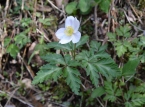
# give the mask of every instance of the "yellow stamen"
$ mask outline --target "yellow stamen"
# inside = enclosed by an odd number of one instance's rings
[[[67,26],[65,32],[65,33],[67,36],[71,36],[74,32],[74,30],[71,26]]]

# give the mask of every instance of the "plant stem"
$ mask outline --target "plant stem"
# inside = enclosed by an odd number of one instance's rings
[[[76,55],[75,52],[76,48],[76,44],[74,44],[73,56],[73,58],[74,60]]]

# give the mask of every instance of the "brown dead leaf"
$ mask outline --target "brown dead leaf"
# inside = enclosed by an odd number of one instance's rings
[[[132,11],[130,10],[132,9],[128,9],[128,19],[131,23],[132,22],[136,21],[136,19]]]
[[[31,90],[32,86],[31,82],[32,82],[30,79],[26,78],[25,77],[22,81],[22,83],[27,87],[25,88],[30,88]]]
[[[37,6],[36,10],[46,12],[51,12],[52,10],[53,9],[48,6],[44,6],[37,4]]]

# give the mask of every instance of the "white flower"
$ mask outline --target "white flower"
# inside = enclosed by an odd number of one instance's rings
[[[74,43],[80,42],[79,41],[81,37],[81,33],[78,31],[80,24],[80,23],[77,19],[76,17],[70,16],[66,18],[65,23],[65,28],[62,28],[58,29],[56,33],[55,34],[58,39],[60,39],[59,43],[64,44],[65,44],[71,41]]]

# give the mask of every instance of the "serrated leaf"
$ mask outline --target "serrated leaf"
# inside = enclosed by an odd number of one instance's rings
[[[21,22],[21,26],[24,27],[28,27],[31,22],[32,24],[32,20],[29,18],[24,18],[19,22]]]
[[[26,44],[29,42],[30,42],[30,38],[25,35],[27,34],[23,33],[19,33],[21,34],[16,35],[14,38],[15,43],[20,45],[20,49],[21,48]]]
[[[95,86],[96,88],[98,85],[99,80],[98,82],[98,80],[99,76],[98,71],[97,71],[95,66],[92,64],[88,63],[86,67],[87,75],[88,77],[89,75],[92,82]]]
[[[118,88],[116,84],[112,84],[111,82],[105,81],[104,84],[104,88],[106,93],[106,97],[105,95],[104,100],[108,100],[112,102],[116,101],[117,97],[122,95],[122,90]]]
[[[110,41],[116,41],[116,34],[114,33],[108,32],[107,35],[108,36]]]
[[[98,42],[92,40],[90,44],[91,48],[95,48],[96,50],[100,50],[99,49],[101,45],[101,44],[102,43]]]
[[[13,58],[17,58],[16,57],[19,51],[19,48],[14,44],[10,44],[7,49],[7,51],[6,49],[7,53],[11,53],[10,54]]]
[[[130,37],[131,36],[130,32],[128,32],[124,34],[124,37]]]
[[[123,34],[119,28],[118,28],[115,30],[118,36],[123,36]]]
[[[105,45],[101,46],[101,43],[96,41],[94,41],[92,40],[90,44],[90,47],[94,49],[96,50],[94,51],[100,52],[104,52],[107,47],[107,45]]]
[[[76,58],[76,59],[80,61],[82,68],[86,69],[86,72],[89,77],[90,75],[90,78],[93,84],[97,87],[98,83],[99,74],[97,73],[100,73],[106,77],[108,79],[110,78],[111,80],[111,76],[114,77],[116,77],[120,75],[119,71],[118,73],[119,70],[117,66],[114,62],[108,55],[106,56],[104,56],[100,54],[98,55],[96,52],[95,54],[89,51],[83,51],[77,55]]]
[[[139,93],[132,93],[132,95],[130,95],[131,96],[131,99],[129,99],[125,102],[125,107],[141,107],[143,104],[145,104],[145,100],[144,101],[145,97],[142,94],[139,94]],[[128,94],[128,92],[124,94]],[[130,91],[129,91],[130,92]],[[130,94],[130,93],[129,93]]]
[[[65,49],[69,51],[72,50],[72,49],[69,43],[65,44],[61,44],[57,42],[51,42],[47,44],[47,48],[51,48],[60,49]]]
[[[64,69],[64,75],[66,78],[67,85],[69,85],[73,92],[78,95],[79,94],[80,86],[81,82],[79,77],[80,75],[79,71],[75,68],[67,67]]]
[[[93,91],[91,95],[92,98],[94,98],[102,96],[104,93],[105,95],[105,91],[103,87],[98,87],[94,90]]]
[[[122,75],[126,76],[135,74],[136,70],[137,67],[139,63],[139,59],[136,58],[136,59],[129,60],[123,67],[122,71]]]
[[[76,12],[77,6],[77,2],[76,1],[68,3],[65,9],[67,13],[68,14],[72,14],[75,10]]]
[[[120,29],[123,33],[124,34],[128,33],[130,31],[130,27],[127,25],[123,26],[121,26]]]
[[[76,44],[76,48],[79,48],[80,47],[88,41],[89,37],[88,35],[83,35],[85,36],[82,36],[80,41],[77,43]]]
[[[119,42],[113,45],[117,46],[115,48],[116,52],[117,50],[117,54],[119,57],[122,56],[124,54],[126,54],[124,53],[128,51],[127,50],[126,46],[125,46],[121,43]]]
[[[107,78],[109,77],[110,79],[111,77],[108,76],[116,77],[119,76],[119,70],[117,66],[111,58],[107,58],[109,59],[103,59],[99,60],[96,62],[95,63],[96,69],[103,75]]]
[[[135,92],[144,93],[145,93],[145,83],[141,84],[141,85],[136,87]]]
[[[133,106],[130,102],[126,101],[128,102],[125,102],[125,107],[133,107]]]
[[[117,97],[113,95],[107,95],[103,98],[105,101],[108,100],[112,102],[116,101]]]
[[[51,64],[60,64],[65,65],[65,63],[64,59],[61,54],[48,54],[46,55],[41,57],[42,59],[50,63]]]
[[[58,66],[53,66],[49,64],[47,64],[43,66],[40,68],[40,72],[39,70],[36,76],[35,76],[32,82],[32,84],[36,84],[41,83],[49,79],[56,81],[60,76],[62,72],[62,68],[56,67]]]
[[[79,62],[78,63],[75,59],[74,61],[70,55],[65,55],[64,58],[66,65],[70,66],[71,67],[76,67],[80,65]]]

